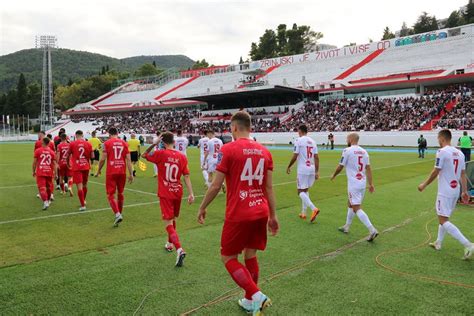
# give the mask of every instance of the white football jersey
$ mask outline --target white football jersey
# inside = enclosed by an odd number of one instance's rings
[[[318,154],[318,150],[315,141],[311,138],[307,136],[303,136],[296,139],[293,153],[298,154],[297,161],[297,173],[306,175],[315,174],[314,155]]]
[[[452,146],[445,146],[437,151],[435,164],[435,168],[440,169],[440,172],[438,178],[438,195],[449,197],[458,197],[460,193],[460,179],[462,170],[465,170],[465,158],[463,153],[459,150]]]
[[[208,148],[209,152],[208,156],[208,160],[217,160],[218,154],[223,145],[223,142],[219,139],[215,137],[208,141]]]
[[[208,137],[204,137],[200,139],[198,143],[198,147],[200,148],[200,153],[202,159],[207,151],[208,153],[208,145],[209,139]]]
[[[346,174],[348,183],[348,187],[349,191],[354,190],[362,190],[366,188],[366,166],[370,165],[369,156],[366,150],[361,147],[357,145],[354,145],[344,149],[341,157],[340,164],[346,168]]]
[[[175,149],[182,153],[182,154],[186,155],[186,150],[188,146],[189,142],[187,138],[182,136],[180,137],[175,137]]]

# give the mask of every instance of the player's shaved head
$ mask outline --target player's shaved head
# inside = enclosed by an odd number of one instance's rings
[[[114,136],[118,135],[118,131],[117,128],[113,127],[110,127],[108,131],[109,135],[114,135]]]
[[[237,111],[231,118],[231,124],[233,124],[238,130],[243,131],[250,131],[251,127],[251,116],[245,111]]]
[[[132,139],[136,138],[136,134],[132,133],[131,136]]]
[[[359,140],[359,135],[356,133],[350,133],[347,135],[347,139],[348,145],[358,144]]]
[[[167,132],[162,133],[161,137],[164,144],[171,145],[174,143],[174,137],[173,133],[167,131]]]
[[[446,141],[451,141],[452,137],[451,131],[447,129],[445,129],[441,130],[438,134],[438,137],[441,138]]]

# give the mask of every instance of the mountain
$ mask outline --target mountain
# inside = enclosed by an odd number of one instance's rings
[[[102,68],[108,65],[110,70],[114,70],[133,73],[138,68],[145,63],[153,63],[154,60],[158,68],[168,68],[175,67],[181,69],[185,69],[192,66],[195,62],[188,57],[183,55],[143,56],[130,57],[119,59],[99,54],[83,51],[79,51],[67,49],[57,49],[52,52],[52,57],[53,81],[56,83],[65,84],[70,80],[77,80],[91,75],[98,74]],[[0,56],[0,93],[6,92],[10,89],[15,87],[20,73],[25,75],[27,83],[37,82],[41,82],[42,66],[42,62],[43,54],[41,50],[33,49],[26,49],[11,54]]]

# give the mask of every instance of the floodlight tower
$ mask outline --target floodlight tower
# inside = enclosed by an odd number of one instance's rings
[[[56,36],[50,35],[41,35],[35,37],[35,48],[43,50],[43,61],[42,84],[41,112],[40,117],[40,122],[41,130],[45,131],[53,127],[54,121],[53,122],[54,114],[53,89],[52,80],[51,53],[52,49],[57,48],[57,40]]]

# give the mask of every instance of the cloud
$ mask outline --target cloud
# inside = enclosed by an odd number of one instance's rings
[[[301,1],[264,0],[256,1],[249,0],[231,1],[153,0],[118,1],[104,0],[98,1],[86,0],[74,2],[54,0],[45,1],[25,0],[3,2],[0,14],[0,54],[6,54],[34,46],[34,36],[38,34],[57,34],[59,47],[90,51],[120,58],[137,55],[185,54],[194,59],[204,58],[215,64],[226,64],[238,62],[240,56],[247,56],[251,41],[256,41],[266,28],[275,28],[279,23],[294,24],[308,24],[314,29],[325,33],[322,42],[341,46],[351,42],[364,43],[370,38],[374,40],[380,39],[384,27],[388,26],[393,30],[398,30],[404,20],[411,26],[422,11],[426,11],[440,18],[447,17],[451,11],[465,4],[465,0],[438,1],[426,0],[412,1],[408,0],[390,1],[363,0],[355,1]]]

